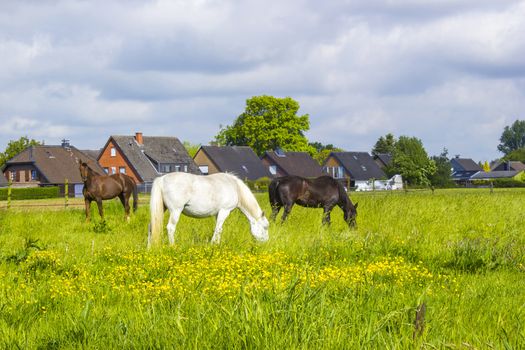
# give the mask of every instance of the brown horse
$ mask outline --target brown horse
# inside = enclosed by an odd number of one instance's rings
[[[83,193],[85,200],[86,221],[90,221],[90,207],[92,200],[96,201],[101,218],[104,219],[103,212],[102,200],[112,199],[118,196],[124,206],[125,210],[126,219],[129,220],[130,207],[129,202],[131,194],[133,194],[133,211],[137,210],[138,200],[138,196],[137,187],[134,180],[129,176],[124,174],[100,175],[94,172],[87,163],[79,159],[79,167],[81,176],[84,183]]]
[[[297,176],[286,176],[273,179],[269,187],[269,194],[272,211],[271,219],[274,220],[282,207],[284,207],[284,212],[280,221],[284,222],[289,214],[294,203],[305,207],[318,208],[323,208],[324,212],[322,224],[330,224],[330,211],[337,205],[343,210],[345,222],[352,228],[356,226],[357,207],[357,203],[354,205],[349,198],[342,184],[330,176],[323,176],[313,179],[308,179]]]

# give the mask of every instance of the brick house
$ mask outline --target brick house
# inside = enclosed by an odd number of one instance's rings
[[[219,172],[227,172],[232,173],[244,180],[256,180],[265,177],[272,177],[259,158],[251,148],[247,146],[201,146],[193,158],[200,170],[204,174],[211,174]]]
[[[132,136],[123,136],[111,135],[98,156],[97,161],[107,174],[122,173],[129,175],[139,184],[151,184],[153,180],[157,177],[170,172],[184,172],[200,174],[199,170],[183,145],[177,137],[168,137],[146,136],[139,132]]]

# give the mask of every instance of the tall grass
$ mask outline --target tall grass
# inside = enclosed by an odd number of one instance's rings
[[[264,244],[256,243],[250,235],[248,222],[240,212],[233,212],[224,225],[222,244],[215,246],[209,244],[215,223],[214,219],[195,219],[182,217],[177,228],[175,247],[168,247],[166,236],[163,247],[149,251],[145,250],[149,212],[144,203],[127,223],[119,201],[104,202],[106,221],[102,224],[94,208],[93,222],[86,223],[81,209],[41,210],[0,210],[0,347],[5,348],[308,348],[498,348],[519,349],[525,347],[525,236],[523,232],[525,190],[498,190],[492,194],[483,190],[448,190],[429,192],[351,194],[352,201],[359,202],[358,229],[349,230],[338,207],[333,210],[331,227],[321,227],[321,210],[295,207],[285,224],[273,223],[270,228],[270,241]],[[414,322],[417,306],[426,304],[421,332],[415,332]],[[258,199],[267,214],[270,209],[266,195],[258,195]]]

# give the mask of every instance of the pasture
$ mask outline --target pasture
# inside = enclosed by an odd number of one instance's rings
[[[279,349],[295,348],[360,349],[438,348],[463,349],[517,349],[525,347],[525,190],[490,190],[475,189],[385,193],[351,193],[351,200],[359,203],[356,230],[349,229],[339,208],[332,210],[332,227],[321,227],[322,210],[294,207],[285,224],[270,223],[270,241],[263,243],[255,242],[250,234],[248,221],[237,209],[226,219],[220,245],[209,245],[215,223],[214,218],[194,219],[182,216],[177,229],[174,247],[168,247],[164,230],[162,248],[146,250],[149,217],[148,198],[141,195],[139,209],[127,223],[119,199],[104,202],[106,222],[102,223],[93,204],[92,223],[85,223],[83,209],[72,199],[70,208],[24,208],[5,210],[5,202],[0,204],[0,348],[250,348]],[[258,194],[257,199],[268,216],[271,212],[267,194]],[[416,326],[416,308],[424,303],[426,312],[421,312]]]

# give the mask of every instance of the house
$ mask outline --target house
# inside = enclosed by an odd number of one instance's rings
[[[491,171],[514,171],[525,170],[525,164],[519,161],[503,161],[496,164],[495,164],[494,168],[491,169]]]
[[[392,160],[392,155],[387,153],[381,153],[383,154],[378,154],[374,156],[374,159],[375,161],[381,169],[384,169],[391,164]]]
[[[472,176],[469,180],[484,180],[486,181],[500,179],[513,179],[519,181],[525,181],[525,170],[499,170],[487,172],[481,171]]]
[[[151,184],[155,178],[164,174],[172,172],[186,172],[200,175],[200,171],[178,138],[172,137],[142,136],[144,135],[138,131],[134,136],[121,136],[111,135],[99,154],[97,161],[107,174],[123,173],[129,175],[139,184]]]
[[[286,152],[280,149],[278,150],[265,152],[261,158],[262,163],[272,176],[273,177],[278,177],[290,175],[294,175],[309,178],[314,178],[323,175],[322,168],[317,161],[312,158],[307,152]]]
[[[342,180],[351,187],[355,187],[364,186],[368,183],[370,179],[386,179],[386,175],[368,152],[331,152],[324,163],[323,170],[330,175],[337,179]]]
[[[482,170],[482,169],[476,162],[469,158],[461,158],[457,156],[451,159],[450,162],[452,170],[451,179],[458,183],[465,183],[470,180],[471,177]]]
[[[41,146],[30,146],[6,162],[3,170],[3,174],[12,181],[13,187],[59,186],[62,194],[66,180],[68,181],[68,193],[72,196],[82,196],[83,181],[80,175],[78,163],[78,159],[87,160],[92,169],[102,174],[103,171],[94,160],[89,160],[88,156],[69,144],[69,141],[63,140],[62,145],[58,146],[43,145]]]
[[[247,146],[201,146],[193,158],[195,162],[202,174],[211,174],[219,172],[227,172],[232,173],[244,180],[256,180],[265,177],[272,177],[259,158],[251,148]]]

